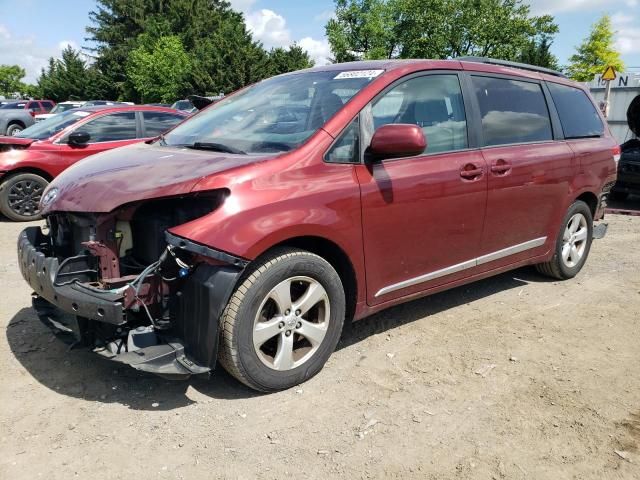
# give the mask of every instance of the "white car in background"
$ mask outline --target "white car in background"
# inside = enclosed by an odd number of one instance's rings
[[[39,114],[35,116],[35,121],[38,122],[52,117],[60,113],[76,108],[82,107],[86,102],[84,101],[65,101],[57,104],[49,113],[43,114]]]

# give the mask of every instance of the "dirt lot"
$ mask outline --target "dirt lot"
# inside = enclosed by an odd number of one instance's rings
[[[13,245],[22,225],[0,223],[0,323],[5,334],[0,341],[0,478],[14,480],[40,478],[274,478],[349,478],[608,479],[640,479],[640,217],[610,215],[607,239],[595,242],[587,266],[575,280],[559,283],[546,280],[527,268],[392,309],[346,328],[339,348],[319,375],[298,389],[261,396],[241,386],[220,369],[211,380],[198,378],[187,382],[171,382],[119,366],[82,351],[69,351],[39,322],[30,307],[30,291],[19,276]]]

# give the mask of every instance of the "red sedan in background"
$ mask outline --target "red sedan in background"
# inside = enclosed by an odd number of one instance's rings
[[[39,201],[45,187],[55,177],[72,164],[91,155],[155,137],[170,129],[187,117],[188,113],[168,108],[147,106],[112,106],[108,107],[89,107],[70,110],[38,123],[11,137],[0,137],[0,213],[14,221],[27,221],[39,218]]]

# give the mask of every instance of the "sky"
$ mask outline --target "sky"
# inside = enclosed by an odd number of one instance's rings
[[[17,64],[25,68],[27,74],[26,81],[33,84],[51,56],[57,57],[65,46],[70,45],[76,48],[87,47],[85,27],[89,24],[88,13],[95,8],[95,0],[20,0],[18,8],[15,0],[0,0],[0,64]],[[326,63],[330,53],[329,46],[325,36],[324,26],[333,13],[334,0],[229,0],[233,7],[242,12],[255,39],[260,41],[267,47],[286,46],[295,41],[306,49],[317,64]],[[616,31],[616,46],[621,52],[627,66],[640,69],[640,0],[525,0],[536,14],[548,13],[554,15],[560,30],[551,49],[563,65],[574,51],[576,46],[587,36],[592,23],[605,12],[611,15]]]

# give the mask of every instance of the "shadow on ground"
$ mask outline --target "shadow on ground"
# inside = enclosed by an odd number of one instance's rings
[[[241,384],[219,367],[210,379],[205,376],[195,377],[185,381],[169,381],[101,358],[89,351],[80,349],[69,351],[67,345],[58,340],[45,325],[41,323],[32,308],[23,308],[14,315],[6,330],[9,347],[23,368],[41,384],[61,394],[96,402],[119,403],[135,410],[170,410],[186,406],[196,401],[186,392],[190,386],[200,394],[210,398],[223,399],[249,398],[260,395]],[[378,334],[463,304],[510,289],[521,287],[530,282],[549,281],[530,268],[520,269],[388,309],[361,321],[346,324],[338,349],[348,348],[372,335]]]

